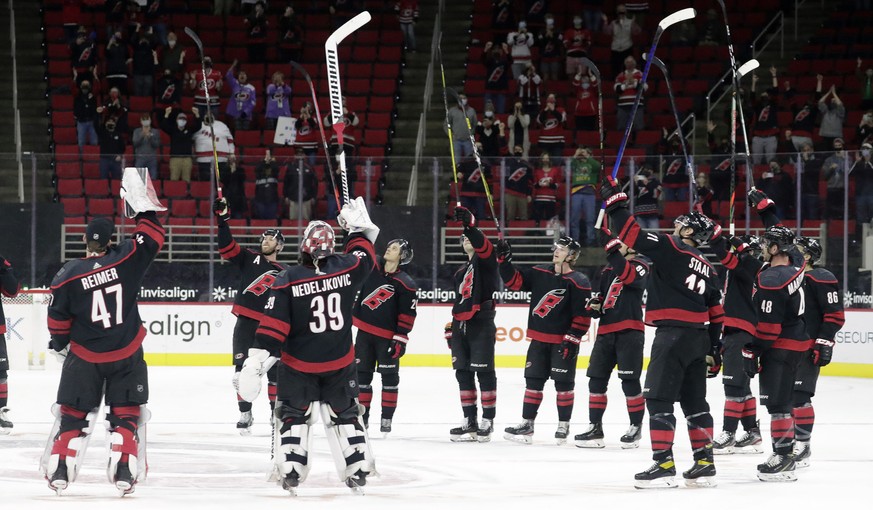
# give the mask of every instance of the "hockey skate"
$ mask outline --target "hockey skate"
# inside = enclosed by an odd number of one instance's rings
[[[119,462],[118,465],[115,476],[115,486],[118,490],[121,497],[133,493],[135,489],[136,481],[130,470],[127,462]]]
[[[251,411],[241,412],[239,420],[236,425],[237,429],[242,436],[251,436],[251,427],[253,423],[253,417]]]
[[[651,467],[644,471],[636,474],[634,485],[636,489],[652,489],[675,488],[678,486],[674,478],[676,474],[675,464],[672,458],[668,458],[660,462],[655,461]]]
[[[0,410],[0,435],[6,435],[10,434],[13,427],[13,423],[9,419],[7,413],[10,410],[6,407],[2,407]]]
[[[481,443],[489,442],[491,438],[491,434],[493,433],[493,420],[489,419],[483,419],[480,423],[477,432],[477,441]]]
[[[363,470],[358,470],[355,474],[347,478],[345,481],[346,486],[350,488],[352,492],[356,494],[363,495],[363,488],[366,484],[366,478],[368,474],[362,471]]]
[[[797,480],[796,471],[795,473],[796,464],[791,455],[782,455],[773,453],[766,462],[757,466],[759,480],[767,482],[793,482]]]
[[[713,452],[711,448],[707,448],[704,452],[699,452],[694,457],[701,457],[696,459],[694,465],[688,470],[683,472],[683,476],[687,487],[695,487],[704,488],[715,487],[717,484],[715,480],[716,470],[713,460]]]
[[[561,445],[566,444],[569,433],[569,421],[562,421],[558,423],[558,426],[555,433],[556,445]]]
[[[454,442],[471,442],[477,440],[478,429],[475,418],[466,417],[460,426],[450,429],[450,440]]]
[[[811,449],[809,441],[796,441],[793,452],[790,456],[795,463],[797,468],[805,468],[810,466]]]
[[[512,427],[505,427],[504,439],[522,444],[531,444],[534,431],[534,420],[524,419],[519,425]]]
[[[281,485],[284,490],[288,491],[291,495],[296,496],[297,494],[296,490],[300,483],[299,476],[297,472],[293,470],[281,479]]]
[[[383,437],[387,437],[390,432],[391,434],[392,428],[392,419],[388,418],[382,418],[380,425],[380,431],[383,435]]]
[[[580,448],[604,448],[605,446],[604,435],[601,423],[593,423],[589,425],[589,429],[585,432],[574,436],[576,446]]]
[[[58,496],[60,496],[63,490],[67,488],[69,484],[69,477],[67,469],[66,462],[63,461],[58,463],[57,469],[55,471],[48,480],[48,484],[49,488],[55,491]]]
[[[757,454],[763,452],[762,439],[759,428],[755,427],[745,432],[744,435],[737,439],[734,449],[734,453],[743,454]]]
[[[642,436],[642,429],[640,424],[631,424],[625,434],[620,439],[620,445],[622,449],[630,449],[638,447]]]
[[[727,431],[722,431],[720,435],[713,441],[713,453],[717,455],[726,455],[735,453],[735,447],[736,443],[735,432]]]

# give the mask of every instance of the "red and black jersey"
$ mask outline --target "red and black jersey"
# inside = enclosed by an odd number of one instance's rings
[[[601,313],[598,331],[598,335],[627,330],[644,331],[642,302],[648,276],[651,271],[651,260],[639,254],[629,261],[617,251],[608,255],[608,264],[601,270],[600,281],[598,289],[603,299],[600,312]]]
[[[137,297],[146,271],[162,247],[166,234],[154,213],[142,213],[137,216],[137,223],[131,238],[107,249],[106,254],[68,261],[56,274],[51,285],[51,303],[48,310],[48,327],[53,348],[60,350],[69,344],[71,352],[87,362],[102,363],[118,361],[129,357],[139,349],[146,335],[138,310]]]
[[[254,347],[267,349],[274,355],[281,353],[281,361],[291,368],[303,373],[321,373],[342,369],[355,361],[351,330],[356,296],[376,266],[373,244],[361,234],[351,234],[346,242],[344,254],[334,254],[319,260],[317,267],[302,265],[289,267],[280,273],[271,287],[256,334]]]
[[[836,277],[831,272],[824,268],[815,268],[806,272],[804,277],[805,309],[803,317],[808,335],[812,339],[821,339],[834,340],[837,332],[841,329],[845,322],[844,309],[842,301],[842,297]]]
[[[727,270],[725,285],[724,310],[725,314],[724,327],[742,330],[754,336],[757,322],[757,314],[752,298],[755,281],[760,271],[765,267],[765,263],[749,253],[736,254],[728,251],[723,239],[719,237],[719,240],[711,245],[712,250]]]
[[[675,326],[705,330],[707,322],[714,326],[723,324],[724,315],[716,271],[699,250],[686,244],[677,236],[661,234],[642,230],[626,208],[618,208],[610,213],[610,226],[619,233],[619,238],[627,245],[644,254],[654,262],[647,286],[647,301],[645,319],[646,323],[655,326]]]
[[[13,297],[17,295],[20,289],[20,284],[18,279],[15,274],[12,266],[8,260],[3,259],[0,263],[0,293],[5,297]],[[0,300],[0,335],[5,334],[6,330],[6,322],[2,304],[2,300]]]
[[[506,193],[522,197],[526,197],[531,195],[534,170],[528,162],[519,157],[510,157],[505,159],[506,166],[505,189]]]
[[[392,273],[386,273],[381,269],[373,271],[364,283],[355,306],[353,324],[361,330],[384,339],[395,339],[406,343],[417,314],[417,286],[409,275],[399,270]]]
[[[810,349],[813,343],[806,330],[803,317],[805,304],[804,273],[803,267],[782,265],[765,268],[757,277],[753,296],[753,300],[757,316],[756,341],[764,347],[804,352]]]
[[[505,261],[499,264],[500,276],[511,290],[531,291],[530,309],[527,327],[527,337],[534,341],[555,344],[561,343],[567,334],[580,339],[587,331],[590,325],[590,317],[586,314],[584,304],[591,295],[591,286],[586,276],[576,271],[562,274],[555,273],[553,264],[535,266],[528,268],[519,268]]]
[[[262,254],[253,250],[240,247],[232,236],[229,227],[225,221],[219,221],[218,230],[219,253],[222,258],[234,264],[240,269],[241,278],[232,309],[234,315],[260,320],[267,299],[268,289],[284,266],[277,262],[271,262]]]
[[[493,293],[498,290],[499,282],[497,263],[492,243],[476,227],[465,227],[464,234],[469,240],[475,251],[474,255],[459,269],[454,273],[453,280],[457,295],[452,310],[452,315],[456,320],[465,321],[475,316],[477,312],[485,306],[493,308]]]

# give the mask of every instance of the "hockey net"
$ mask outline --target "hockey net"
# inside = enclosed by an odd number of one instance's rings
[[[9,359],[11,369],[44,369],[46,365],[46,350],[50,338],[47,326],[47,311],[51,295],[48,290],[24,290],[12,298],[3,297],[2,302],[6,320],[6,340]],[[50,360],[49,365],[53,367],[56,363]]]

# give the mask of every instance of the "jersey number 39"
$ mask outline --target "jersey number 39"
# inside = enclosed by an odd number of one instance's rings
[[[341,296],[335,293],[325,296],[317,295],[312,298],[311,307],[312,320],[309,322],[311,332],[316,333],[320,333],[325,332],[328,328],[332,331],[338,331],[342,329],[344,325],[344,320],[341,311]]]

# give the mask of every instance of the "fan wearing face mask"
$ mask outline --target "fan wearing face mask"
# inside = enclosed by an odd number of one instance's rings
[[[161,120],[161,127],[170,137],[170,179],[190,182],[193,163],[191,158],[193,138],[201,126],[199,110],[195,107],[188,113],[167,107]]]

